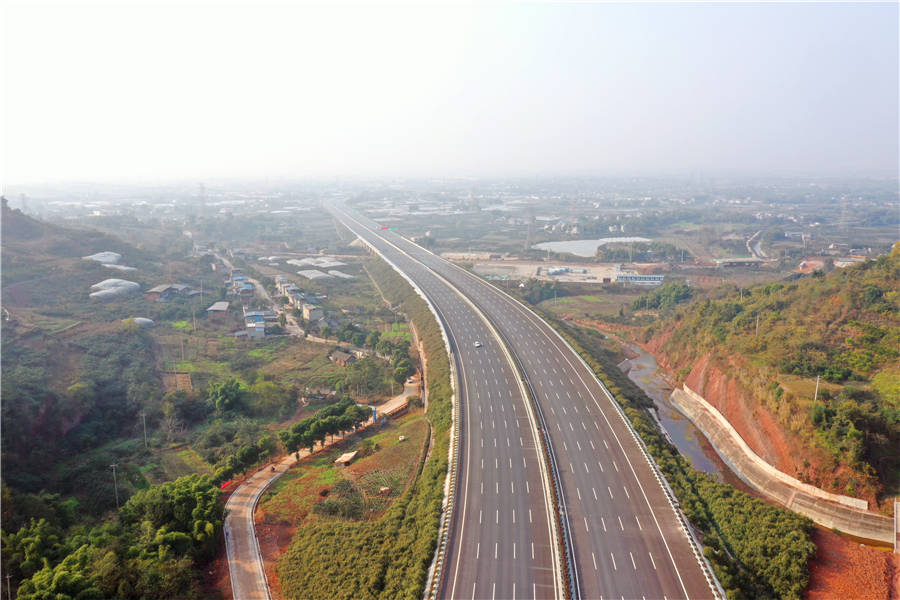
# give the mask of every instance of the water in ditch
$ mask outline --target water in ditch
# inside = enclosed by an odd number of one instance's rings
[[[687,457],[696,469],[715,475],[720,479],[731,481],[736,478],[716,453],[702,432],[674,407],[669,399],[672,391],[672,386],[658,366],[654,357],[636,346],[628,344],[628,348],[631,354],[636,356],[622,363],[620,367],[634,383],[638,385],[653,401],[656,407],[657,416],[677,449],[683,456]]]

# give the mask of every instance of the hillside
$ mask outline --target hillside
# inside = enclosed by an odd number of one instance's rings
[[[850,268],[815,274],[795,281],[759,285],[744,289],[721,288],[685,306],[668,308],[661,320],[643,331],[643,341],[680,380],[702,394],[722,411],[757,452],[784,471],[825,489],[877,501],[900,490],[900,359],[900,244],[891,254]],[[816,399],[816,377],[821,378]]]

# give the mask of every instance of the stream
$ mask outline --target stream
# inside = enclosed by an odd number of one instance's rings
[[[713,475],[722,480],[730,482],[738,479],[719,457],[702,432],[696,427],[670,403],[669,398],[673,388],[662,370],[660,370],[654,357],[635,345],[627,344],[627,348],[638,357],[621,362],[619,368],[652,399],[656,407],[656,413],[671,441],[682,455],[686,457],[696,469]]]

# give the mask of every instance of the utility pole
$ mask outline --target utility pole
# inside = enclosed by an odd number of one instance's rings
[[[755,337],[758,337],[759,323],[759,315],[757,315],[756,320]]]
[[[740,292],[740,301],[742,301],[743,295],[743,287],[739,288]]]
[[[814,402],[817,401],[817,397],[819,386],[820,376],[817,375],[816,382],[814,397]]]
[[[115,495],[117,510],[119,509],[119,499],[117,487],[117,480],[116,473],[117,463],[114,463],[109,466],[112,468],[114,477],[114,485]]]
[[[11,584],[10,580],[11,576],[8,572],[6,575],[7,583],[8,596],[8,600],[11,600]]]
[[[146,422],[145,418],[146,414],[144,410],[143,409],[140,413],[143,425],[143,433],[145,445],[145,449],[148,449],[148,445],[146,427]],[[177,380],[177,375],[176,377],[176,382]]]
[[[183,338],[180,338],[181,346],[181,360],[184,361],[185,361],[184,342]]]

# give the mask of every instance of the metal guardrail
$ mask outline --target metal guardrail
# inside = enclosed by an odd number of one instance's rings
[[[482,284],[488,285],[491,291],[502,294],[555,334],[564,345],[569,348],[601,388],[635,441],[640,451],[664,493],[675,516],[691,547],[694,556],[715,598],[725,598],[725,592],[700,548],[701,544],[682,511],[676,496],[641,438],[628,419],[622,407],[584,359],[558,331],[539,316],[509,295],[457,266],[466,275]],[[557,524],[563,533],[562,541],[566,566],[565,571],[571,581],[576,582],[576,593],[580,594],[575,573],[571,539],[567,523],[568,517],[563,518],[565,507],[560,505],[559,499],[563,498],[559,484],[559,470],[552,452],[552,444],[546,432],[543,415],[534,395],[534,390],[523,369],[520,361],[516,355],[515,365],[522,381],[529,387],[531,403],[537,407],[541,428],[540,443],[552,477],[552,492]],[[367,241],[363,240],[408,281],[426,301],[433,312],[438,313],[418,287],[398,268]],[[446,547],[446,536],[436,550],[435,566]],[[436,589],[442,575],[438,574],[431,583],[430,590]],[[503,335],[497,331],[497,335],[502,339],[505,348],[511,348]],[[567,581],[565,589],[568,596],[573,591]],[[434,594],[430,591],[425,598],[433,598]],[[442,334],[446,335],[441,324]],[[445,336],[445,344],[449,344]]]
[[[356,234],[371,251],[376,254],[409,283],[412,288],[426,303],[438,324],[448,357],[450,371],[451,397],[451,429],[449,433],[450,438],[448,446],[448,470],[445,480],[445,494],[439,526],[438,538],[425,587],[425,600],[435,598],[444,574],[444,561],[455,514],[456,493],[458,480],[458,463],[463,433],[460,426],[462,405],[458,402],[457,382],[458,378],[457,362],[458,357],[453,351],[453,346],[441,312],[430,300],[421,288],[405,273],[364,237]]]
[[[641,438],[628,419],[622,408],[586,361],[552,325],[502,290],[485,282],[469,272],[457,266],[463,273],[482,284],[487,285],[491,291],[502,294],[556,335],[559,339],[576,357],[601,388],[632,436],[656,479],[659,483],[675,515],[680,527],[687,538],[693,554],[711,590],[716,598],[726,599],[725,592],[713,571],[712,567],[700,549],[701,545],[687,519],[681,510],[676,496]]]

